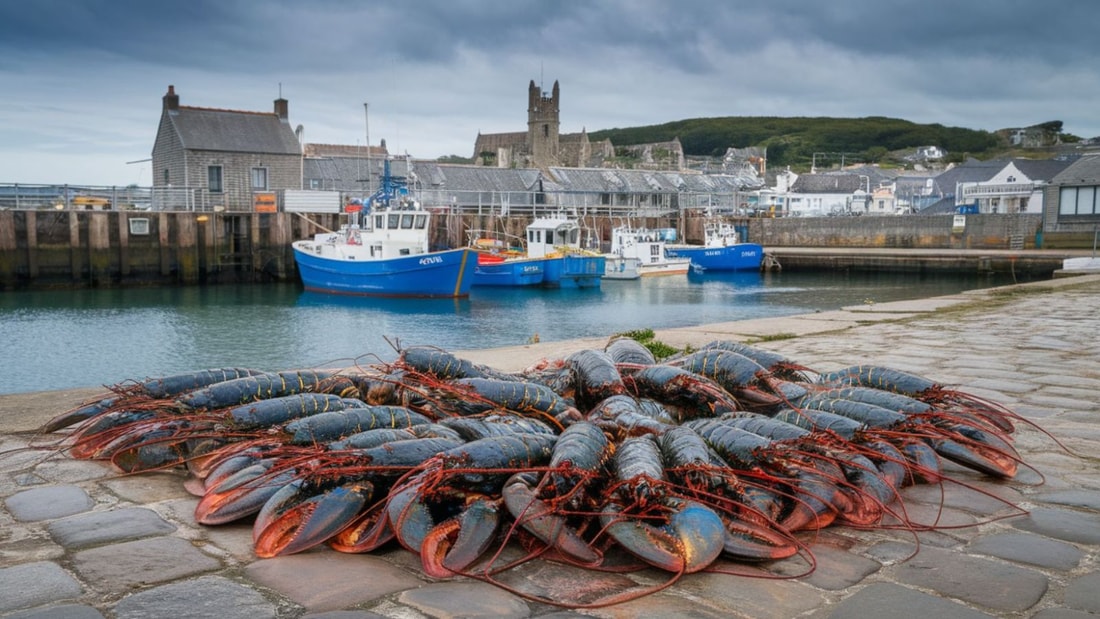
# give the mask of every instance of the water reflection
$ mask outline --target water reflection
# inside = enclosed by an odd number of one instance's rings
[[[542,341],[605,336],[629,330],[667,328],[806,313],[865,303],[934,296],[1003,284],[993,278],[829,273],[778,273],[711,273],[649,278],[631,282],[606,281],[600,290],[475,288],[468,299],[395,299],[336,296],[305,292],[296,284],[276,284],[175,288],[91,289],[72,291],[10,291],[0,294],[0,324],[4,337],[4,354],[0,356],[0,394],[112,384],[125,380],[216,367],[243,366],[274,370],[298,367],[393,360],[399,346],[431,344],[454,349],[523,345],[537,337]]]
[[[420,313],[429,314],[469,312],[470,298],[447,298],[435,299],[370,297],[349,295],[332,295],[303,290],[298,296],[297,303],[299,307],[345,308],[360,311],[394,312],[405,314]]]

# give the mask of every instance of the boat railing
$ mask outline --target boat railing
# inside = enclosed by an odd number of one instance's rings
[[[525,246],[525,239],[519,236],[499,231],[480,229],[467,229],[468,246],[476,250],[494,252],[514,252],[523,253]]]

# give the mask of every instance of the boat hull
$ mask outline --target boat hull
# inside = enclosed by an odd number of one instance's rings
[[[539,258],[521,258],[498,260],[480,254],[473,276],[473,286],[501,286],[508,287],[541,285],[544,280],[547,259]]]
[[[366,296],[443,298],[468,296],[473,280],[476,258],[473,251],[466,248],[376,260],[353,260],[323,256],[305,250],[299,242],[292,244],[300,276],[306,290],[334,294]],[[309,241],[303,247],[310,247]]]
[[[638,279],[640,277],[639,266],[641,261],[637,258],[616,256],[606,256],[604,279],[625,281]]]
[[[599,288],[605,268],[605,260],[603,256],[568,254],[548,261],[543,285],[547,287],[568,288]]]
[[[764,251],[761,245],[754,243],[737,243],[731,245],[719,247],[691,246],[667,246],[666,251],[671,256],[690,259],[693,268],[709,271],[739,271],[760,270],[764,256]]]
[[[589,256],[566,255],[542,258],[519,258],[500,261],[479,262],[474,272],[473,286],[539,286],[555,288],[598,288],[604,267],[602,256]]]

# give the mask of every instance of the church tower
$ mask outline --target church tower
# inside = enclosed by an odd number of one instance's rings
[[[550,97],[547,97],[532,79],[529,86],[528,128],[527,147],[532,166],[542,168],[558,165],[559,141],[559,94],[559,83],[555,80]]]

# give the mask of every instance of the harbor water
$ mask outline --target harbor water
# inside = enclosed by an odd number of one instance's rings
[[[3,292],[0,296],[0,326],[4,353],[0,357],[0,394],[112,385],[120,382],[208,368],[237,366],[271,370],[392,361],[397,347],[433,345],[450,350],[512,346],[531,342],[607,336],[631,330],[667,328],[826,311],[846,306],[936,296],[1012,283],[989,276],[779,272],[674,276],[628,281],[604,281],[600,290],[475,288],[469,298],[432,300],[343,297],[304,292],[298,284]]]

